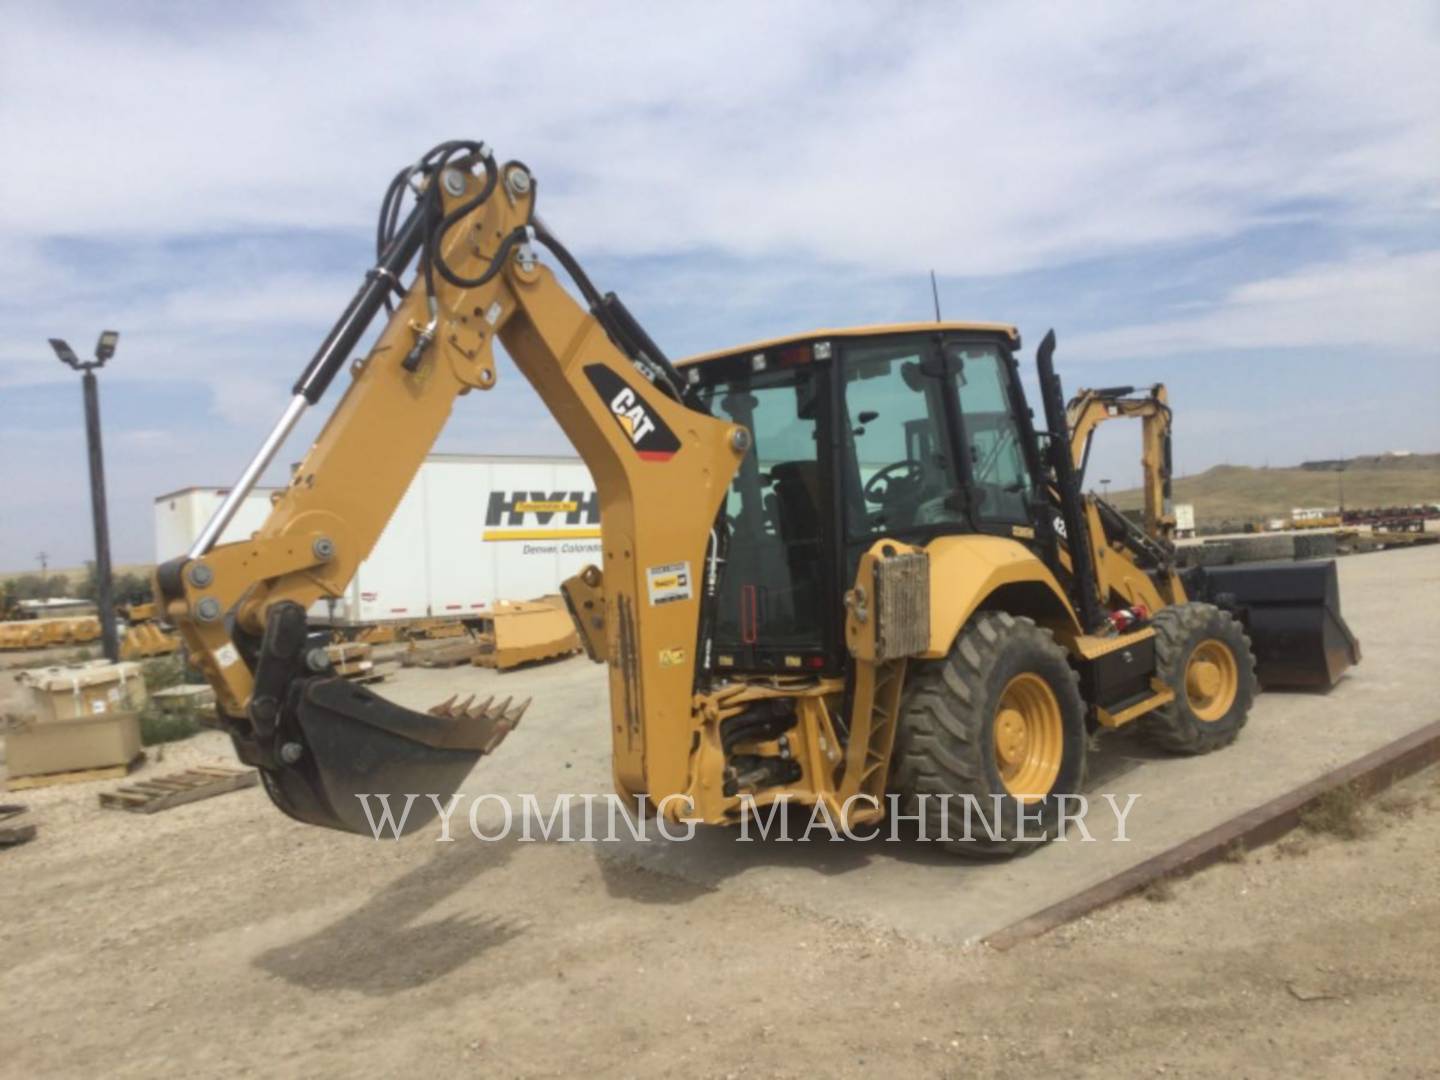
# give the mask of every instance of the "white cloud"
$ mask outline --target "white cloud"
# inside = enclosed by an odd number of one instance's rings
[[[379,5],[11,5],[0,40],[0,392],[74,378],[45,352],[44,336],[121,328],[121,353],[104,378],[204,386],[211,398],[190,416],[147,416],[126,434],[109,411],[117,526],[137,538],[148,528],[145,492],[230,477],[288,394],[289,382],[357,284],[378,198],[393,170],[444,137],[481,137],[536,169],[545,217],[583,260],[615,269],[632,306],[684,349],[825,321],[882,321],[923,311],[927,268],[946,276],[946,314],[1008,319],[1012,311],[974,309],[993,276],[1071,265],[1079,276],[1109,257],[1172,251],[1212,240],[1245,245],[1256,226],[1279,223],[1326,239],[1296,250],[1358,251],[1348,258],[1272,272],[1209,303],[1193,294],[1215,288],[1177,255],[1175,306],[1133,326],[1062,337],[1066,359],[1342,342],[1434,353],[1437,252],[1389,256],[1364,244],[1434,245],[1440,198],[1440,27],[1432,4],[1169,5],[769,3],[741,0],[721,5]],[[511,373],[495,393],[461,402],[444,446],[496,450],[554,444],[557,429]],[[32,516],[51,506],[65,536],[83,537],[83,488],[53,484],[31,433],[0,430]],[[1070,297],[1091,326],[1113,324],[1104,280]],[[169,446],[153,432],[205,426],[203,444]],[[81,463],[72,440],[46,441]]]
[[[1325,200],[1324,213],[1389,219],[1435,200],[1440,125],[1440,50],[1431,6],[1395,4],[1378,13],[1347,4],[1192,6],[1117,3],[1101,9],[1045,4],[913,6],[737,4],[526,8],[509,12],[430,5],[302,8],[206,28],[200,14],[145,21],[36,7],[8,18],[0,132],[13,153],[0,219],[7,231],[105,235],[289,226],[362,227],[389,172],[442,136],[477,135],[537,167],[550,221],[581,250],[621,254],[713,250],[749,256],[798,255],[885,271],[1003,272],[1145,245],[1231,234],[1305,199]]]
[[[1212,306],[1187,305],[1185,316],[1077,336],[1067,343],[1068,354],[1081,359],[1119,359],[1216,350],[1354,346],[1434,353],[1440,338],[1440,254],[1439,250],[1395,255],[1364,253],[1343,261],[1306,266],[1284,274],[1239,285]]]

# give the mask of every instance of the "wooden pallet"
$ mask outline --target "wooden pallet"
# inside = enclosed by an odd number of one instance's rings
[[[6,778],[7,790],[18,791],[54,785],[90,782],[123,778],[147,759],[143,751],[127,764],[123,764],[98,768]]]
[[[100,807],[148,814],[255,785],[258,781],[258,772],[248,769],[236,769],[224,766],[198,766],[191,769],[122,786],[111,792],[101,793],[98,797]]]
[[[442,639],[430,642],[413,642],[400,661],[404,667],[440,668],[469,664],[482,648],[482,642],[471,637],[460,640]]]
[[[213,689],[207,685],[182,684],[156,691],[151,694],[151,701],[162,711],[168,713],[183,713],[213,708],[215,704],[215,694]]]

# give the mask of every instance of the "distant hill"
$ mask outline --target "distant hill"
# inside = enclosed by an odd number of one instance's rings
[[[1297,467],[1273,468],[1221,465],[1196,475],[1176,479],[1173,484],[1174,502],[1194,504],[1197,523],[1237,522],[1287,516],[1294,507],[1339,507],[1342,484],[1344,506],[1352,509],[1440,502],[1440,454],[1369,456],[1333,462],[1307,462]],[[1142,498],[1139,488],[1113,492],[1110,500],[1123,509],[1139,509]]]
[[[1420,471],[1440,469],[1440,453],[1425,454],[1405,453],[1389,453],[1381,455],[1364,455],[1349,459],[1342,459],[1302,462],[1298,467],[1303,470],[1312,471],[1372,470],[1385,471],[1391,470]]]

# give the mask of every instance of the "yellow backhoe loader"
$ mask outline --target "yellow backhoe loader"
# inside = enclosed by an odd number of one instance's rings
[[[1257,689],[1249,636],[1267,636],[1270,601],[1290,602],[1290,574],[1268,571],[1260,589],[1176,573],[1170,541],[1168,410],[1160,388],[1136,401],[1128,391],[1083,393],[1067,410],[1053,366],[1054,334],[1038,350],[1046,426],[1036,429],[1018,379],[1019,336],[1011,326],[949,322],[816,331],[672,363],[613,294],[601,294],[536,211],[537,179],[520,161],[499,163],[483,143],[442,143],[394,177],[380,206],[376,265],[296,383],[290,405],[188,553],[157,568],[157,594],[218,698],[218,718],[281,810],[306,823],[370,833],[359,795],[451,792],[518,722],[524,706],[453,703],[419,714],[334,675],[306,609],[345,590],[460,397],[495,386],[494,345],[502,345],[592,471],[601,501],[603,559],[563,585],[586,653],[608,667],[614,786],[671,816],[720,825],[784,798],[861,826],[902,803],[926,817],[977,806],[985,826],[960,854],[1002,854],[1016,848],[1017,829],[1053,833],[1061,797],[1081,790],[1089,732],[1135,723],[1170,751],[1204,753],[1234,741]],[[1149,497],[1143,529],[1081,491],[1085,446],[1098,419],[1135,413],[1143,417]],[[302,414],[347,366],[351,383],[259,531],[246,541],[217,545],[217,538]],[[1292,613],[1301,630],[1282,633],[1280,672],[1329,683],[1349,659],[1327,645],[1339,607],[1305,595]],[[392,311],[367,355],[351,362],[351,353],[383,307]],[[412,831],[434,816],[419,800],[405,825]],[[581,302],[562,286],[547,261],[568,277]]]

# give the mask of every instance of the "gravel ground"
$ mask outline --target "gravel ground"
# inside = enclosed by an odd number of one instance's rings
[[[0,856],[6,902],[0,930],[0,996],[10,1004],[0,1038],[0,1075],[404,1075],[444,1069],[507,1076],[1015,1075],[1064,1070],[1073,1075],[1432,1075],[1440,1043],[1432,1011],[1440,980],[1440,778],[1432,769],[1365,811],[1356,840],[1300,832],[1278,845],[1135,898],[1005,953],[920,943],[779,906],[734,898],[598,857],[594,844],[435,843],[432,834],[379,843],[292,825],[253,788],[145,818],[96,809],[94,783],[24,792],[42,835]],[[172,747],[148,771],[229,758],[222,738],[210,732]]]
[[[1440,774],[1431,769],[1322,832],[1300,831],[1274,846],[1140,895],[1002,954],[833,914],[786,891],[754,892],[655,872],[596,843],[436,842],[434,830],[383,843],[300,826],[277,814],[255,788],[144,817],[98,809],[96,795],[116,782],[43,788],[3,797],[29,806],[39,837],[0,854],[0,999],[9,1005],[0,1032],[0,1077],[206,1075],[397,1076],[444,1070],[488,1076],[768,1077],[934,1075],[1430,1076],[1440,1055],[1440,964]],[[578,658],[546,668],[526,725],[474,778],[484,791],[606,791],[609,750],[597,709],[600,672]],[[470,668],[408,674],[385,686],[412,707],[438,700],[455,681],[486,693],[519,678]],[[153,751],[140,777],[233,759],[226,739],[209,732]],[[842,856],[795,878],[814,894],[854,891],[855,873]],[[1375,567],[1408,570],[1408,589],[1433,589],[1437,565],[1418,552]],[[944,872],[909,878],[890,876],[942,889],[958,879]],[[14,702],[13,676],[0,671],[0,712]],[[1367,678],[1385,692],[1388,668],[1376,662]],[[1405,686],[1424,677],[1414,669],[1396,675]],[[776,857],[756,844],[757,864]]]

